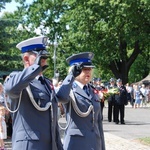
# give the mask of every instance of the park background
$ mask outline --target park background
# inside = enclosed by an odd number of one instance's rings
[[[20,55],[20,51],[16,48],[16,44],[28,38],[40,35],[44,35],[48,36],[49,40],[47,48],[50,52],[49,63],[49,68],[45,71],[45,75],[50,78],[57,77],[63,80],[67,73],[67,64],[64,59],[71,55],[80,52],[89,51],[95,53],[94,62],[95,67],[93,77],[100,77],[105,84],[111,77],[122,79],[124,84],[128,82],[133,83],[137,82],[144,78],[149,74],[150,66],[150,0],[126,0],[122,1],[118,0],[63,0],[2,0],[0,3],[0,48],[0,77],[15,70],[22,70],[23,66]]]

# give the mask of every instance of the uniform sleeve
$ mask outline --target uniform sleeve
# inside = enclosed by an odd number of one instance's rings
[[[8,93],[9,97],[14,98],[18,98],[20,96],[20,92],[24,89],[29,85],[29,81],[30,83],[41,71],[42,73],[42,68],[38,65],[35,64],[31,66],[27,68],[26,68],[22,71],[19,72],[15,72],[11,73],[4,83],[4,89],[7,95]]]
[[[69,98],[70,91],[72,87],[72,84],[74,80],[74,78],[70,73],[65,79],[62,84],[62,85],[57,92],[58,101],[62,103],[68,103],[70,100],[70,96]]]

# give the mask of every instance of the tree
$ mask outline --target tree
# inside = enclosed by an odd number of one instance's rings
[[[45,34],[49,37],[52,43],[54,42],[54,37],[56,32],[58,33],[59,45],[58,51],[57,68],[63,68],[62,74],[64,75],[64,70],[66,70],[66,63],[64,63],[64,59],[70,55],[77,52],[86,51],[92,51],[95,55],[94,62],[98,70],[104,70],[108,79],[111,70],[116,78],[122,78],[124,84],[128,82],[129,73],[132,74],[130,69],[137,58],[148,60],[150,54],[149,52],[150,46],[149,42],[150,38],[150,28],[149,30],[150,22],[150,12],[149,14],[150,6],[150,1],[146,0],[135,0],[137,1],[124,0],[123,2],[120,0],[116,1],[116,0],[73,0],[58,0],[54,1],[44,0],[38,0],[29,5],[26,5],[23,0],[18,0],[22,3],[22,7],[18,10],[24,10],[21,18],[23,22],[27,25],[31,25],[33,29],[38,27],[42,24],[44,28],[48,28],[50,32]],[[143,75],[144,78],[149,72],[148,61],[145,61]],[[63,50],[65,50],[65,54],[59,53]],[[26,17],[23,16],[26,14]]]
[[[3,74],[8,74],[13,71],[16,70],[21,70],[23,67],[23,65],[21,61],[20,51],[16,48],[17,43],[21,42],[21,40],[23,40],[29,37],[32,33],[27,31],[23,26],[21,30],[18,29],[18,25],[20,20],[17,17],[19,16],[15,16],[15,13],[11,13],[5,12],[1,18],[0,19],[0,38],[1,36],[0,45],[0,76],[5,75]]]
[[[8,3],[9,3],[13,0],[7,0],[3,1],[5,0],[0,0],[0,11],[3,9],[5,9],[5,4]]]
[[[85,51],[89,50],[95,52],[95,65],[108,68],[112,71],[116,78],[121,78],[124,84],[128,82],[128,74],[131,66],[139,55],[143,55],[145,60],[149,58],[149,53],[150,46],[149,42],[150,38],[150,31],[149,27],[150,23],[150,14],[148,13],[150,8],[149,1],[136,0],[135,2],[127,0],[123,2],[122,1],[108,0],[95,1],[91,0],[87,1],[66,1],[69,6],[62,17],[60,22],[64,24],[69,25],[69,29],[65,34],[66,39],[69,39],[68,42],[70,48],[74,48],[76,50]],[[149,72],[147,63],[146,68],[147,72],[143,75],[146,76]]]

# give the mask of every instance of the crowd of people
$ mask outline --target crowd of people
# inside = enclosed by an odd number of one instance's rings
[[[102,81],[102,79],[98,77],[94,77],[91,81],[90,84],[95,90],[98,94],[101,106],[102,118],[103,116],[103,109],[107,104],[108,108],[108,122],[114,122],[117,124],[125,124],[124,118],[125,116],[125,106],[127,105],[131,105],[132,107],[133,108],[146,107],[147,105],[150,101],[150,87],[149,85],[141,84],[142,85],[136,84],[131,84],[131,85],[128,83],[125,85],[122,84],[122,80],[120,79],[111,78],[107,84],[105,85]],[[61,115],[65,113],[62,104],[61,107],[63,111],[61,111]],[[54,80],[56,81],[54,82],[58,84],[58,81]],[[60,108],[60,103],[59,106]],[[119,118],[120,116],[120,120]]]
[[[90,83],[97,91],[98,94],[100,99],[101,109],[103,115],[103,109],[106,104],[108,107],[108,121],[110,122],[112,121],[116,123],[117,125],[119,122],[119,113],[120,115],[120,122],[121,124],[125,124],[124,117],[125,113],[124,115],[125,110],[124,110],[126,105],[131,105],[133,109],[134,108],[146,107],[147,105],[150,101],[150,89],[149,85],[141,84],[142,85],[136,84],[131,84],[131,85],[128,83],[125,85],[122,84],[122,80],[121,79],[117,79],[111,78],[109,82],[105,85],[102,81],[102,79],[98,77],[99,78],[94,77]]]
[[[23,148],[26,150],[34,150],[32,149],[41,150],[41,149],[48,150],[80,150],[84,149],[89,150],[105,150],[105,144],[103,128],[103,112],[106,102],[108,103],[108,122],[114,121],[117,124],[125,124],[124,115],[125,117],[125,106],[130,103],[134,109],[142,106],[146,106],[149,101],[148,95],[150,94],[149,88],[142,84],[141,88],[137,85],[132,86],[128,84],[123,85],[121,79],[117,79],[111,78],[108,85],[103,84],[101,78],[92,78],[94,65],[93,65],[92,61],[94,54],[90,52],[84,52],[72,55],[66,59],[69,67],[68,73],[65,79],[58,82],[54,79],[53,81],[47,78],[43,75],[43,71],[48,67],[47,60],[49,53],[46,48],[47,37],[43,36],[31,38],[21,42],[16,46],[22,53],[22,61],[24,65],[24,70],[13,72],[5,79],[4,84],[0,84],[0,109],[0,149],[5,149],[4,141],[9,135],[12,139],[12,150],[18,150]],[[58,122],[58,116],[60,115],[66,117],[67,122],[63,144],[60,137]],[[9,112],[5,107],[4,100],[5,96],[9,98]]]

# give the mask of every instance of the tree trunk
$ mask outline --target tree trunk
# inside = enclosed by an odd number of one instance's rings
[[[128,74],[131,66],[134,62],[137,57],[140,53],[141,52],[139,46],[139,41],[136,41],[135,43],[134,50],[130,57],[129,58],[126,56],[124,55],[127,53],[127,49],[125,53],[125,48],[128,45],[123,44],[126,46],[124,47],[122,46],[120,46],[121,56],[120,60],[115,60],[111,62],[110,61],[109,67],[113,74],[114,74],[117,80],[118,78],[122,79],[123,84],[126,84],[128,81]]]

